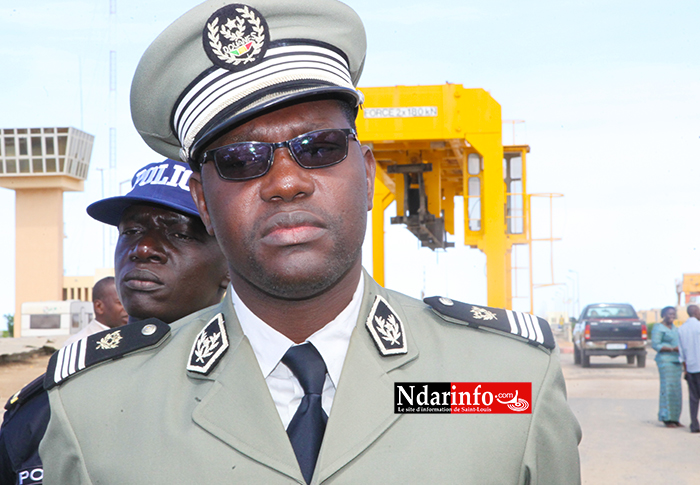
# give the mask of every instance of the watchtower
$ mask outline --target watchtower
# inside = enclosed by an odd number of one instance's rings
[[[63,284],[63,191],[82,191],[87,177],[94,137],[75,128],[61,127],[45,128],[20,128],[0,129],[0,186],[16,191],[16,245],[15,322],[21,322],[21,304],[26,301],[61,300]],[[21,326],[17,323],[14,327],[15,337],[20,336]]]

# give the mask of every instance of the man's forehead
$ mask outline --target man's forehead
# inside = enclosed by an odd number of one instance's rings
[[[305,132],[329,128],[329,124],[327,121],[309,120],[299,120],[304,122],[301,122],[296,126],[281,123],[271,126],[264,126],[257,125],[249,127],[239,127],[241,130],[233,130],[222,136],[233,143],[247,141],[255,141],[266,135],[274,134],[276,132],[282,134],[288,132],[298,132],[303,133]]]
[[[317,101],[305,102],[277,109],[256,117],[232,129],[210,145],[214,146],[220,145],[222,140],[227,144],[248,141],[264,141],[271,136],[285,139],[311,131],[332,128],[346,127],[346,121],[338,101],[332,100],[321,100]]]
[[[122,215],[120,223],[128,221],[143,221],[155,218],[167,224],[188,223],[196,222],[198,218],[162,206],[147,204],[134,204],[125,209]]]

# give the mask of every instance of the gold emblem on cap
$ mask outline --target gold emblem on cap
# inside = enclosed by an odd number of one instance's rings
[[[209,44],[215,56],[223,62],[232,66],[254,62],[258,59],[257,55],[261,53],[265,39],[265,27],[262,22],[248,6],[243,5],[235,10],[241,14],[232,19],[227,17],[226,22],[219,26],[219,16],[215,17],[212,21],[207,24]],[[246,36],[246,26],[250,26],[252,32]],[[222,44],[221,36],[230,42]]]
[[[121,335],[119,330],[108,334],[100,340],[98,341],[97,345],[96,350],[109,350],[114,349],[118,347],[123,337]]]

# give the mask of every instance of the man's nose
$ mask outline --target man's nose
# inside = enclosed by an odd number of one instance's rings
[[[163,263],[167,262],[167,254],[160,238],[150,233],[147,233],[143,235],[129,251],[129,259],[134,260],[147,261],[157,263]]]
[[[307,197],[314,193],[315,187],[314,179],[310,170],[302,167],[295,161],[288,147],[279,147],[274,152],[273,162],[267,174],[261,178],[261,187],[260,194],[264,201],[273,201],[277,200],[290,202],[296,198]]]

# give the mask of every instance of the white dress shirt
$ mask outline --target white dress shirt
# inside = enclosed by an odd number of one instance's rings
[[[291,371],[281,360],[289,348],[295,345],[293,341],[268,325],[254,314],[240,299],[234,289],[231,293],[232,301],[243,332],[250,342],[285,429],[287,428],[303,398],[304,392],[298,380]],[[322,396],[322,408],[329,415],[347,351],[351,335],[359,315],[364,286],[364,275],[361,275],[360,281],[351,301],[345,309],[333,320],[312,335],[306,340],[314,345],[324,360],[327,370]]]
[[[88,325],[75,334],[71,335],[64,343],[63,346],[65,347],[76,341],[94,334],[111,328],[94,319],[88,324]]]
[[[686,363],[686,371],[690,373],[700,373],[700,321],[692,316],[679,328],[679,355],[680,361]]]

